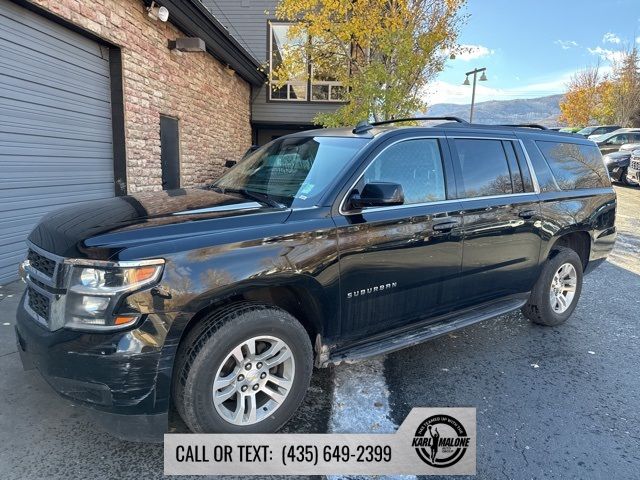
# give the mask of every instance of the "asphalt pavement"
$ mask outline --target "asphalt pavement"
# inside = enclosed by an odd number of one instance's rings
[[[476,479],[638,478],[640,469],[640,313],[640,189],[617,187],[619,205],[617,219],[619,238],[610,260],[586,277],[582,297],[575,312],[566,324],[550,328],[531,324],[518,312],[475,325],[421,345],[355,365],[347,365],[316,371],[304,405],[284,430],[292,432],[392,432],[414,406],[476,406],[478,439]],[[14,313],[23,289],[19,282],[0,287],[0,479],[89,479],[98,478],[137,479],[162,478],[163,456],[161,445],[122,442],[97,429],[83,409],[58,397],[35,371],[22,372],[13,334]],[[175,432],[186,430],[175,414],[170,425]]]

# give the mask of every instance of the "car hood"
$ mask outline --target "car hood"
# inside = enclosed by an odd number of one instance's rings
[[[608,158],[618,160],[627,159],[631,157],[632,152],[630,151],[626,151],[624,152],[615,152],[604,155]]]
[[[291,211],[285,208],[276,208],[232,194],[225,194],[206,189],[193,188],[137,194],[83,203],[55,211],[42,218],[29,237],[30,242],[47,251],[68,258],[82,258],[105,259],[112,257],[117,251],[129,245],[136,245],[185,236],[192,236],[250,225],[276,222],[282,223]],[[245,216],[265,213],[248,221]]]

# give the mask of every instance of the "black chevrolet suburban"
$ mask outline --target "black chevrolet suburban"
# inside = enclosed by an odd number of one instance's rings
[[[616,197],[599,150],[593,142],[577,136],[528,127],[475,125],[447,116],[431,126],[358,123],[357,128],[312,130],[279,138],[248,155],[213,184],[197,188],[118,197],[63,209],[44,217],[28,238],[29,253],[20,270],[27,287],[19,308],[16,333],[24,368],[37,368],[56,391],[76,403],[89,406],[116,436],[138,440],[161,440],[172,404],[193,432],[273,432],[286,423],[304,398],[313,368],[354,361],[400,349],[492,317],[519,309],[536,324],[561,325],[573,313],[581,293],[583,274],[603,262],[614,245]]]

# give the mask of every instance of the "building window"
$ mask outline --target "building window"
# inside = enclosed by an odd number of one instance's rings
[[[180,188],[180,163],[179,140],[179,130],[178,119],[170,116],[160,115],[161,162],[162,182],[162,190],[170,190]]]
[[[273,82],[279,80],[273,73],[275,69],[282,65],[282,59],[286,54],[288,48],[299,46],[305,39],[291,39],[288,35],[290,24],[282,23],[270,23],[270,77]],[[279,88],[269,88],[271,100],[305,101],[308,97],[307,65],[304,65],[296,78],[289,79],[286,84]]]
[[[277,101],[313,101],[340,102],[344,101],[345,88],[329,73],[315,71],[308,60],[293,77],[280,87],[269,86],[269,99]],[[289,38],[288,34],[291,23],[269,22],[270,33],[269,37],[270,79],[274,85],[278,79],[273,72],[281,65],[288,48],[300,46],[304,42],[309,41],[305,38]]]
[[[332,75],[319,73],[312,66],[311,87],[311,99],[314,101],[344,101],[344,96],[345,90],[341,83],[335,79]]]

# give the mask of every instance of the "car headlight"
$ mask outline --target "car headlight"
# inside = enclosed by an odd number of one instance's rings
[[[65,306],[65,328],[81,330],[109,330],[123,328],[136,322],[140,316],[135,314],[117,315],[113,313],[123,297],[130,293],[157,283],[161,275],[164,263],[163,259],[155,259],[138,262],[104,262],[85,260],[68,260],[69,267],[68,274],[68,288]]]

